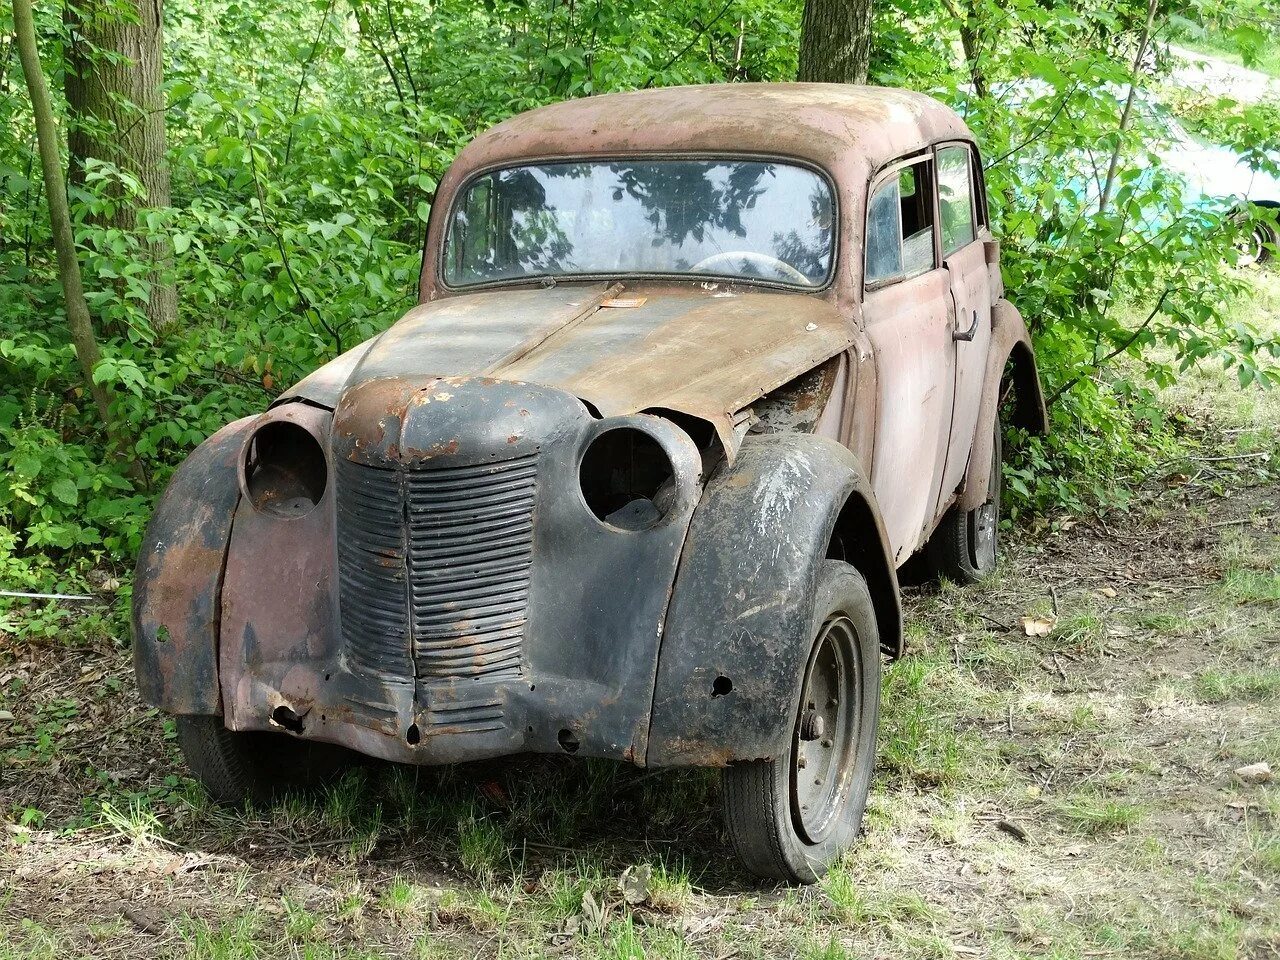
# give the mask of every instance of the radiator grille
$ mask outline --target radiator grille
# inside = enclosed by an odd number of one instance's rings
[[[361,671],[382,677],[406,680],[412,674],[407,606],[405,534],[399,472],[393,470],[377,469],[341,460],[337,462],[337,514],[341,631],[347,659]]]
[[[343,643],[350,662],[365,671],[406,680],[414,674],[425,682],[456,678],[501,679],[519,675],[532,559],[532,521],[537,469],[536,454],[499,463],[403,471],[379,469],[341,461],[337,469],[338,548]],[[482,712],[463,721],[492,721]]]
[[[535,455],[493,464],[418,471],[407,473],[408,560],[414,657],[419,677],[435,679],[461,677],[496,679],[519,674],[532,558],[532,519],[537,467]]]

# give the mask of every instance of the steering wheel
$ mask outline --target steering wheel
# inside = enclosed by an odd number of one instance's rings
[[[763,267],[770,268],[788,279],[809,287],[814,283],[796,268],[785,261],[767,254],[751,251],[723,251],[709,256],[690,267],[693,272],[700,272],[709,267],[726,261],[743,260]]]

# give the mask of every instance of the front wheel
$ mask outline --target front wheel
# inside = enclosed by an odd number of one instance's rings
[[[287,790],[314,788],[337,778],[350,764],[350,753],[332,744],[300,740],[281,734],[262,732],[239,732],[227,730],[221,716],[177,716],[176,721],[179,744],[190,769],[214,802],[236,806],[250,801],[265,803]]]
[[[852,565],[830,560],[823,563],[815,593],[813,641],[791,722],[790,739],[781,757],[739,763],[724,770],[722,792],[727,833],[744,867],[762,878],[807,884],[817,881],[851,845],[860,830],[874,769],[881,672],[877,621],[865,580]]]

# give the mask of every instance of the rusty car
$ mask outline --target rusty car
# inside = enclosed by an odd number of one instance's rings
[[[904,652],[898,570],[913,557],[935,574],[970,583],[995,567],[1000,528],[1002,423],[1044,432],[1046,415],[1027,327],[1003,291],[998,243],[990,231],[978,146],[959,116],[937,101],[907,90],[820,84],[740,84],[650,90],[556,103],[505,120],[464,147],[440,183],[427,228],[417,305],[382,334],[342,354],[280,395],[265,412],[228,425],[191,453],[158,503],[139,557],[134,596],[135,667],[143,699],[174,717],[187,763],[215,800],[235,803],[325,775],[352,752],[404,764],[448,764],[531,752],[613,759],[642,767],[721,767],[725,832],[748,871],[789,882],[814,882],[859,834],[875,762],[882,662]]]

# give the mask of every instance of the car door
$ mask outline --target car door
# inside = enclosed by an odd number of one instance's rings
[[[975,435],[991,334],[991,288],[986,249],[989,232],[985,223],[981,175],[974,152],[968,144],[954,143],[937,146],[938,216],[942,258],[954,307],[953,344],[949,347],[954,356],[954,386],[948,448],[932,520],[941,517],[963,479]]]
[[[931,520],[941,484],[952,417],[955,355],[949,274],[940,264],[937,246],[933,155],[925,154],[895,163],[873,179],[867,206],[863,309],[866,331],[876,358],[877,406],[871,480],[897,564],[903,562],[919,545],[922,532]]]

